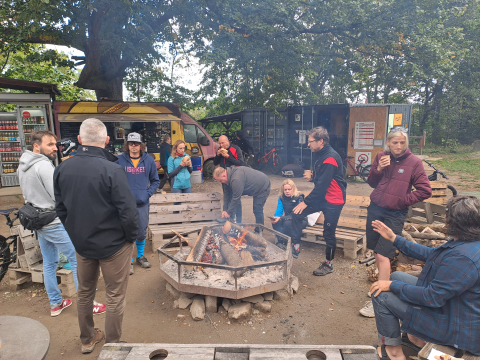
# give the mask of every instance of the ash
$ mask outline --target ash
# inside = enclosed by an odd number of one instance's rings
[[[212,288],[231,290],[235,291],[235,280],[233,275],[233,271],[204,267],[204,270],[208,277],[199,269],[191,271],[182,266],[181,277],[181,283]],[[284,270],[284,265],[274,265],[247,270],[243,276],[237,278],[237,289],[240,290],[252,288],[282,281]],[[269,242],[266,249],[266,256],[265,261],[255,261],[256,265],[266,262],[277,261],[286,259],[287,253]],[[162,270],[166,272],[169,276],[178,281],[178,264],[171,260],[161,264]],[[183,247],[182,251],[179,251],[173,258],[184,261],[190,252],[191,247]]]

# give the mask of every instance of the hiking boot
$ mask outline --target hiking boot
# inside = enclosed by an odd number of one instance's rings
[[[138,265],[139,265],[143,268],[150,268],[151,266],[151,265],[146,258],[142,255],[143,256],[137,257],[136,261]]]
[[[134,273],[133,261],[131,264],[130,271],[130,275],[133,275]]]
[[[72,300],[70,299],[63,299],[61,304],[58,306],[54,308],[51,308],[51,316],[54,317],[59,315],[64,309],[68,307],[72,304]]]
[[[106,312],[106,304],[102,304],[95,301],[94,300],[93,311],[93,315],[101,314]]]
[[[97,328],[95,328],[95,332],[94,339],[88,344],[82,344],[81,348],[81,352],[82,354],[91,353],[94,349],[96,344],[100,342],[104,339],[105,339],[105,336],[103,331]]]
[[[325,262],[323,262],[320,267],[316,269],[313,271],[313,275],[318,276],[323,276],[333,272],[333,266]]]
[[[300,244],[292,244],[292,254],[293,258],[298,259],[300,252]]]
[[[286,250],[286,244],[282,242],[277,242],[276,245],[277,247],[283,250]]]
[[[367,301],[362,309],[359,310],[359,313],[364,316],[367,317],[371,318],[375,317],[375,315],[372,301]]]

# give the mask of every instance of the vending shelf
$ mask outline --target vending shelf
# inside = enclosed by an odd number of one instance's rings
[[[18,161],[1,161],[2,164],[10,163],[14,163],[17,164],[20,162]]]
[[[20,141],[13,140],[10,140],[6,141],[0,141],[0,143],[19,143]]]

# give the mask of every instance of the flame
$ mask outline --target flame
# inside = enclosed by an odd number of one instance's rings
[[[245,239],[246,233],[247,235],[248,231],[246,231],[242,233],[242,234],[238,239],[231,237],[229,238],[230,242],[233,246],[237,253],[238,253],[240,249],[245,247],[247,245],[247,241]]]

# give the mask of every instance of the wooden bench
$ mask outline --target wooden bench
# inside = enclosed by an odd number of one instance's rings
[[[356,259],[360,253],[366,249],[366,226],[367,208],[370,203],[370,198],[361,196],[346,195],[346,203],[343,209],[336,229],[337,247],[343,249],[345,257],[349,259]],[[323,226],[324,218],[322,214],[317,221],[316,225],[308,227],[302,231],[304,236],[301,240],[326,245],[323,235]]]
[[[149,222],[149,234],[148,238],[152,240],[152,252],[156,253],[157,249],[164,244],[175,235],[171,230],[174,230],[183,235],[185,234],[190,238],[196,240],[198,234],[202,227],[216,222],[216,219],[221,218],[222,209],[221,204],[222,195],[219,193],[170,193],[168,194],[155,194],[150,199]],[[174,202],[181,203],[174,206]],[[172,213],[177,210],[179,213]]]
[[[419,202],[409,207],[409,210],[407,214],[406,221],[416,223],[422,223],[433,224],[434,222],[441,223],[445,223],[445,212],[446,214],[445,206],[429,202],[427,198],[426,202]]]

